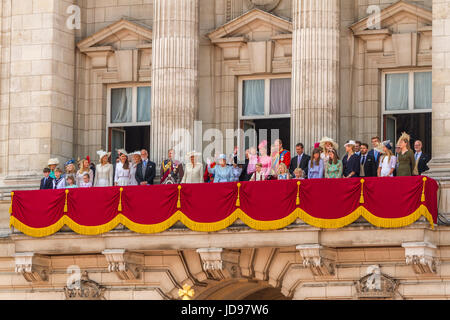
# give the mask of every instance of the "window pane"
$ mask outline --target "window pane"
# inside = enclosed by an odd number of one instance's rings
[[[408,110],[408,97],[409,93],[408,78],[408,73],[404,73],[400,74],[386,74],[386,110]]]
[[[151,95],[151,87],[138,87],[137,111],[137,121],[140,122],[146,122],[150,121]]]
[[[414,85],[415,105],[415,109],[432,109],[432,72],[415,72],[414,75]]]
[[[118,88],[114,89],[111,89],[111,123],[126,123],[132,121],[132,88]]]
[[[264,106],[265,84],[265,80],[244,80],[243,83],[243,115],[246,116],[264,115]]]
[[[290,114],[291,106],[291,79],[287,78],[288,79],[272,79],[270,83],[270,114],[276,115],[277,114]]]

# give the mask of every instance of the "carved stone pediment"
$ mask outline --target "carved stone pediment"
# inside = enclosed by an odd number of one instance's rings
[[[247,4],[247,5],[250,9],[257,8],[269,12],[275,9],[279,4],[281,0],[246,0]]]
[[[402,0],[393,4],[378,12],[372,10],[372,14],[350,26],[353,32],[356,34],[373,29],[386,29],[393,33],[416,32],[421,28],[425,26],[432,26],[432,12],[426,9],[408,2]],[[407,29],[409,28],[416,28],[414,29]]]
[[[240,253],[239,251],[231,250],[220,248],[200,248],[196,250],[199,254],[203,265],[203,269],[209,278],[220,281],[220,280],[232,278],[239,278],[241,275],[241,271],[239,265],[239,259]]]
[[[308,244],[304,245],[299,245],[295,247],[299,251],[303,261],[303,268],[309,268],[315,276],[327,276],[334,275],[335,273],[336,252],[332,249],[324,247],[318,244]]]
[[[394,298],[398,286],[398,282],[394,279],[382,273],[380,268],[378,265],[374,265],[367,268],[367,275],[363,277],[358,281],[355,282],[356,294],[358,299],[390,299]]]
[[[104,300],[104,293],[106,288],[94,281],[89,279],[87,272],[83,272],[80,279],[76,279],[65,287],[64,288],[65,295],[67,300]]]
[[[288,20],[258,9],[254,9],[218,28],[207,35],[213,43],[222,49],[224,62],[232,69],[235,74],[251,74],[277,72],[291,72],[292,42],[292,23]]]
[[[33,253],[34,252],[27,252],[23,253],[15,253],[15,272],[23,275],[26,281],[31,282],[37,282],[48,281],[48,275],[50,271],[50,258],[46,256]]]

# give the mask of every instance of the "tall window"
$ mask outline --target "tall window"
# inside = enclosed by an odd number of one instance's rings
[[[241,79],[239,88],[241,93],[240,96],[239,106],[240,112],[240,119],[253,119],[274,118],[278,117],[281,118],[290,117],[291,109],[291,78],[280,77],[278,78],[267,78],[263,79],[251,78],[245,78]]]
[[[384,139],[389,140],[395,144],[399,136],[402,132],[406,132],[410,134],[413,142],[418,139],[422,141],[424,145],[424,152],[431,155],[431,122],[432,100],[432,71],[421,69],[419,70],[393,71],[385,72],[383,74],[382,92],[383,134]]]
[[[108,150],[112,152],[112,162],[117,156],[116,150],[121,149],[131,152],[149,148],[151,117],[151,87],[147,85],[116,85],[108,87],[107,129],[107,142]]]

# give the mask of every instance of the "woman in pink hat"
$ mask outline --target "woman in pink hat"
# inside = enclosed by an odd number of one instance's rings
[[[259,154],[258,161],[262,166],[262,171],[265,178],[267,178],[270,174],[272,161],[271,157],[267,154],[267,140],[263,140],[258,146],[259,150]]]

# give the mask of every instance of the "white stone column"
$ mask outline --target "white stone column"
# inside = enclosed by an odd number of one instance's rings
[[[306,152],[310,153],[315,142],[319,141],[324,135],[337,140],[338,136],[338,114],[339,92],[338,82],[339,76],[339,38],[340,0],[298,0],[292,2],[293,10],[293,43],[292,66],[292,100],[291,123],[291,149],[298,142],[304,142]]]
[[[183,149],[181,153],[187,152],[192,146],[193,125],[198,105],[198,62],[199,40],[199,7],[198,0],[154,0],[153,44],[152,83],[151,140],[150,150],[151,160],[160,163],[167,155],[168,149],[175,147]],[[180,144],[176,141],[172,141],[172,134],[178,129],[188,129],[191,137],[184,136],[184,142]]]
[[[431,169],[426,174],[436,179],[440,180],[441,192],[441,200],[439,204],[439,213],[444,214],[450,219],[450,111],[450,65],[449,61],[450,51],[449,43],[450,43],[450,8],[448,0],[433,0],[432,9],[433,13],[432,52],[432,124],[432,160],[428,165]]]

